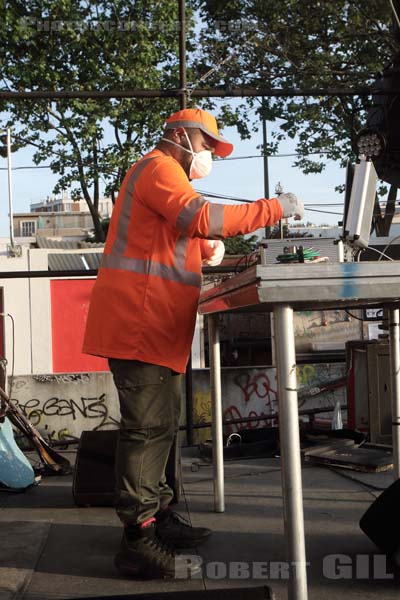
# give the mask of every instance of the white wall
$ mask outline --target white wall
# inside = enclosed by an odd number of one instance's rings
[[[14,373],[19,374],[32,373],[31,346],[31,323],[29,306],[30,288],[28,279],[0,279],[0,285],[3,289],[4,297],[4,313],[11,315],[14,321],[14,343],[13,339],[12,319],[8,316],[4,316],[5,356],[8,362],[7,373],[11,375],[12,369],[12,363],[14,357]],[[22,246],[22,257],[8,257],[5,246],[0,248],[0,272],[26,271],[29,269],[28,248]]]
[[[31,318],[31,326],[32,360],[31,373],[52,373],[52,350],[51,317],[50,278],[33,278],[28,281],[30,281],[30,295],[27,310],[30,310]],[[35,249],[29,250],[29,270],[35,271],[48,270],[48,265],[47,250]]]
[[[13,345],[12,326],[10,317],[4,317],[5,327],[5,355],[8,362],[7,375],[12,373],[12,357],[14,356],[14,375],[47,374],[52,372],[52,332],[50,282],[55,277],[23,278],[10,279],[1,277],[1,272],[20,271],[48,271],[48,253],[61,253],[65,250],[30,248],[22,245],[22,256],[17,258],[8,258],[5,245],[0,243],[0,285],[3,289],[4,299],[4,312],[12,315],[15,326],[15,337]],[[68,249],[68,253],[82,253],[82,250],[74,250]],[[85,252],[98,252],[98,249],[85,249]]]
[[[197,316],[192,346],[192,367],[198,369],[205,367],[204,346],[204,319],[203,315],[197,315]]]

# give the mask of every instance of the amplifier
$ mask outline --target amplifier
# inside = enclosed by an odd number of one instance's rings
[[[82,431],[75,464],[72,491],[75,503],[79,506],[115,506],[115,475],[114,471],[115,459],[119,430],[110,430],[98,431]],[[166,468],[166,476],[167,482],[174,492],[173,502],[178,502],[180,497],[181,474],[180,463],[180,449],[177,436],[176,436],[170,452]]]

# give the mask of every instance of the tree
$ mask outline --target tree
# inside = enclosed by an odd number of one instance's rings
[[[399,50],[399,41],[391,32],[392,14],[388,0],[318,0],[312,3],[305,0],[230,0],[191,0],[187,5],[189,83],[194,84],[204,76],[208,86],[229,88],[235,86],[312,89],[367,86],[373,82],[377,73]],[[178,0],[95,0],[5,0],[1,23],[0,70],[3,90],[98,90],[150,88],[178,89]],[[159,99],[29,101],[4,104],[1,128],[12,124],[14,144],[34,144],[36,164],[50,160],[52,170],[60,176],[54,193],[75,185],[73,196],[84,196],[92,215],[97,239],[105,239],[97,210],[101,184],[113,199],[129,166],[153,145],[160,132],[166,115],[178,108],[178,101]],[[327,160],[339,160],[344,165],[350,157],[355,134],[363,125],[370,98],[359,96],[324,96],[317,98],[310,97],[249,99],[234,107],[211,100],[190,103],[219,110],[220,124],[235,125],[244,139],[259,127],[260,117],[280,123],[268,146],[268,153],[276,153],[282,138],[296,138],[298,158],[293,163],[305,173],[322,171]],[[194,14],[201,18],[204,26],[198,31],[194,29]]]
[[[238,235],[224,240],[226,254],[229,255],[245,254],[246,255],[251,253],[254,249],[256,243],[258,239],[256,235],[253,235],[247,238],[242,235]]]
[[[303,89],[354,88],[372,85],[378,72],[400,51],[400,44],[392,29],[393,14],[388,0],[372,0],[361,2],[354,0],[287,0],[281,3],[274,0],[199,0],[199,11],[205,25],[199,34],[199,46],[202,50],[202,59],[196,59],[197,79],[209,72],[212,64],[218,67],[206,77],[208,85],[229,88],[239,86],[262,88]],[[278,121],[279,129],[273,133],[267,153],[277,153],[279,142],[288,137],[297,139],[295,166],[307,173],[321,172],[329,160],[339,160],[343,166],[354,156],[352,150],[355,136],[364,124],[366,113],[372,99],[366,96],[320,97],[264,98],[263,102],[253,98],[247,99],[233,113],[225,103],[220,113],[233,124],[237,125],[243,136],[249,137],[258,127],[262,117],[269,121]]]
[[[0,71],[3,90],[90,90],[178,88],[178,6],[176,0],[136,0],[132,3],[121,0],[29,0],[6,1],[1,24]],[[153,146],[168,114],[179,109],[178,101],[171,99],[68,100],[53,101],[28,101],[3,104],[2,127],[13,126],[13,141],[20,145],[32,144],[35,148],[34,161],[37,165],[50,160],[51,170],[60,176],[53,193],[74,186],[72,196],[85,198],[92,216],[97,241],[105,240],[98,209],[101,185],[113,199],[128,168],[136,159]],[[191,28],[190,13],[188,9],[188,23]]]

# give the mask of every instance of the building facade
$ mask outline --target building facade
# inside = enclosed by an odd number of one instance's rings
[[[60,198],[48,196],[45,200],[30,204],[30,212],[13,214],[13,232],[15,238],[22,238],[26,241],[34,241],[36,237],[61,238],[74,241],[85,239],[93,227],[92,218],[85,200],[73,200],[69,196],[65,191]],[[111,216],[113,207],[111,199],[107,198],[99,198],[99,213],[101,218],[106,219]]]

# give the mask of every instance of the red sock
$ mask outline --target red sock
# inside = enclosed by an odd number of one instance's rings
[[[155,522],[156,519],[154,517],[150,517],[150,518],[140,524],[140,528],[144,528],[148,527],[151,523]]]

